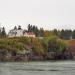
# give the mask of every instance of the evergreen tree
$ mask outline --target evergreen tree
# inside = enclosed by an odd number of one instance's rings
[[[70,30],[61,30],[60,34],[60,38],[63,39],[71,39],[72,35],[72,31]]]
[[[42,28],[40,28],[39,32],[39,36],[42,37],[44,36],[44,29]]]
[[[4,26],[2,29],[2,37],[6,37],[6,32]]]
[[[34,33],[36,34],[37,37],[39,35],[39,31],[36,25]]]
[[[75,30],[73,30],[72,37],[74,40],[75,38]]]
[[[53,30],[54,34],[58,36],[58,31],[59,30],[55,29]]]
[[[39,34],[39,30],[37,26],[33,25],[33,26],[29,24],[28,27],[28,31],[30,32],[34,32],[37,37]]]
[[[18,28],[15,26],[14,29],[15,30]]]
[[[31,32],[32,30],[32,25],[29,24],[28,27],[28,31]]]
[[[65,34],[65,30],[62,29],[60,33],[60,38],[63,39],[64,39]]]

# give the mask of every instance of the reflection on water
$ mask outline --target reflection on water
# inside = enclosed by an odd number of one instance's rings
[[[0,75],[75,75],[75,61],[58,61],[60,62],[56,61],[58,62],[10,62],[2,63],[1,61],[0,66]]]

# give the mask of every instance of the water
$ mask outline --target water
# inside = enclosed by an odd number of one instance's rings
[[[55,62],[7,62],[3,63],[5,62],[2,63],[1,61],[0,66],[0,75],[75,75],[75,61],[59,61]]]

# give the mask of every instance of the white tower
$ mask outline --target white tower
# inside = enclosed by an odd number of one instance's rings
[[[0,31],[2,31],[2,23],[0,21]]]

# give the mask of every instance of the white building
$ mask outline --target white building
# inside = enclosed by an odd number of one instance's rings
[[[35,37],[35,34],[32,32],[28,32],[27,30],[23,30],[20,25],[19,27],[18,25],[18,29],[15,25],[14,29],[10,30],[8,34],[8,37],[19,37],[23,36],[28,37]]]
[[[1,26],[0,28],[0,32],[2,32],[3,28]]]

